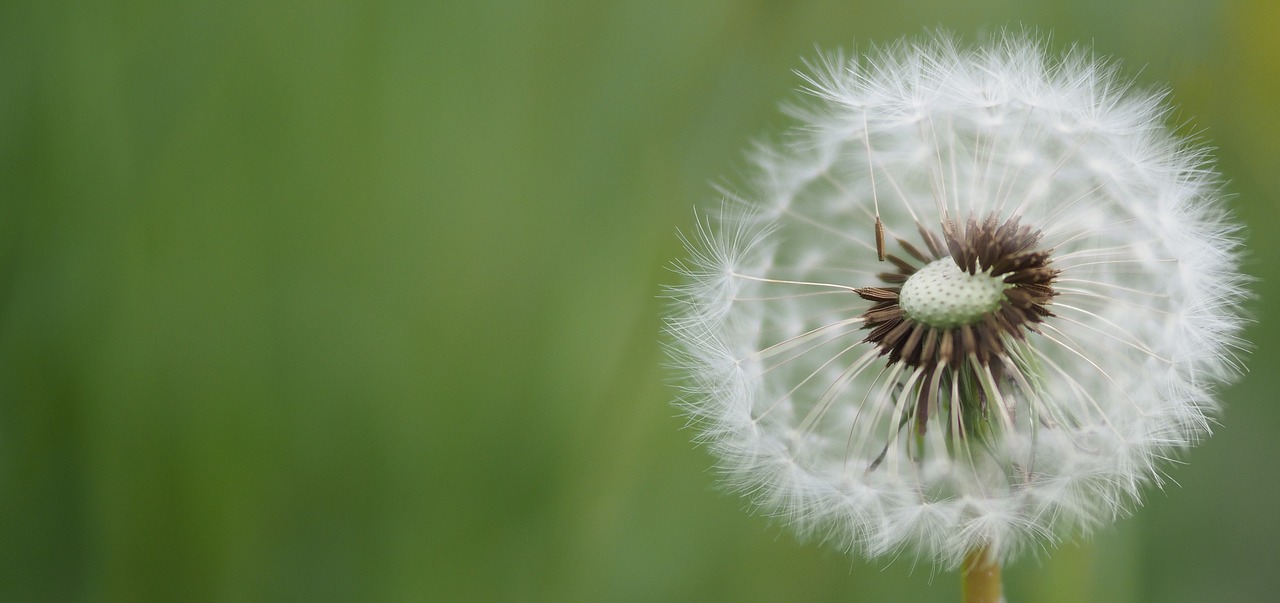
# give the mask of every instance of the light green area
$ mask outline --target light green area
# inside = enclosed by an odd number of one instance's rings
[[[902,286],[899,295],[899,304],[905,314],[913,320],[936,328],[950,328],[979,322],[987,314],[997,309],[1004,298],[1004,292],[1009,286],[1004,283],[1002,278],[996,278],[985,272],[968,273],[964,271],[950,258],[933,261],[912,274]]]
[[[1270,0],[780,2],[776,1],[360,2],[16,2],[0,7],[0,601],[574,601],[593,602],[956,601],[959,579],[910,556],[874,565],[795,538],[715,487],[709,454],[694,447],[673,406],[658,335],[667,263],[681,253],[675,229],[692,227],[694,202],[716,202],[710,183],[740,173],[746,144],[787,122],[775,109],[801,81],[791,73],[816,46],[849,48],[944,26],[970,39],[1005,25],[1035,27],[1061,49],[1078,40],[1120,58],[1142,86],[1169,82],[1181,109],[1170,118],[1215,145],[1235,210],[1251,226],[1249,270],[1258,277],[1252,375],[1223,393],[1228,408],[1214,438],[1168,469],[1178,484],[1150,493],[1148,506],[1086,544],[1027,558],[1006,571],[1010,602],[1272,600],[1280,589],[1280,522],[1275,521],[1279,371],[1270,370],[1280,239],[1268,231],[1280,221],[1280,35],[1280,5]]]

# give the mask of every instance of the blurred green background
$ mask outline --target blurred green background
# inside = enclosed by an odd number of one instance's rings
[[[1273,317],[1280,239],[1268,231],[1280,216],[1280,6],[1273,0],[985,2],[580,1],[572,2],[7,2],[0,6],[0,601],[956,601],[957,577],[903,557],[885,567],[802,542],[715,487],[708,454],[690,444],[660,366],[661,289],[695,204],[714,199],[709,182],[741,173],[746,143],[787,124],[776,108],[800,82],[792,72],[815,46],[850,48],[942,26],[972,40],[1010,24],[1052,33],[1056,49],[1080,40],[1119,58],[1141,84],[1170,83],[1180,109],[1174,117],[1216,145],[1237,213],[1249,224],[1250,271],[1259,277],[1251,375],[1224,393],[1228,407],[1217,434],[1171,473],[1181,485],[1150,493],[1148,506],[1090,539],[1007,569],[1009,601],[1270,601],[1280,592],[1280,408],[1271,352],[1280,334]]]

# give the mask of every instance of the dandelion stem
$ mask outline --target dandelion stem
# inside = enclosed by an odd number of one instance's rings
[[[973,549],[967,554],[962,567],[962,577],[963,603],[1002,603],[1001,565],[997,562],[992,560],[986,547],[978,547]]]

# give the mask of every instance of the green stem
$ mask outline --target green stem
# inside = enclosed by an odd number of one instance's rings
[[[972,550],[967,554],[962,567],[962,577],[963,603],[1002,603],[1001,566],[997,561],[992,560],[986,547],[979,547]]]

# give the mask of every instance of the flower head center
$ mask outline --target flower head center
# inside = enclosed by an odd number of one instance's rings
[[[1010,285],[986,272],[969,273],[963,270],[950,258],[944,258],[930,263],[910,276],[902,286],[899,296],[899,304],[906,316],[917,322],[937,328],[951,328],[980,322],[984,316],[998,309]]]

